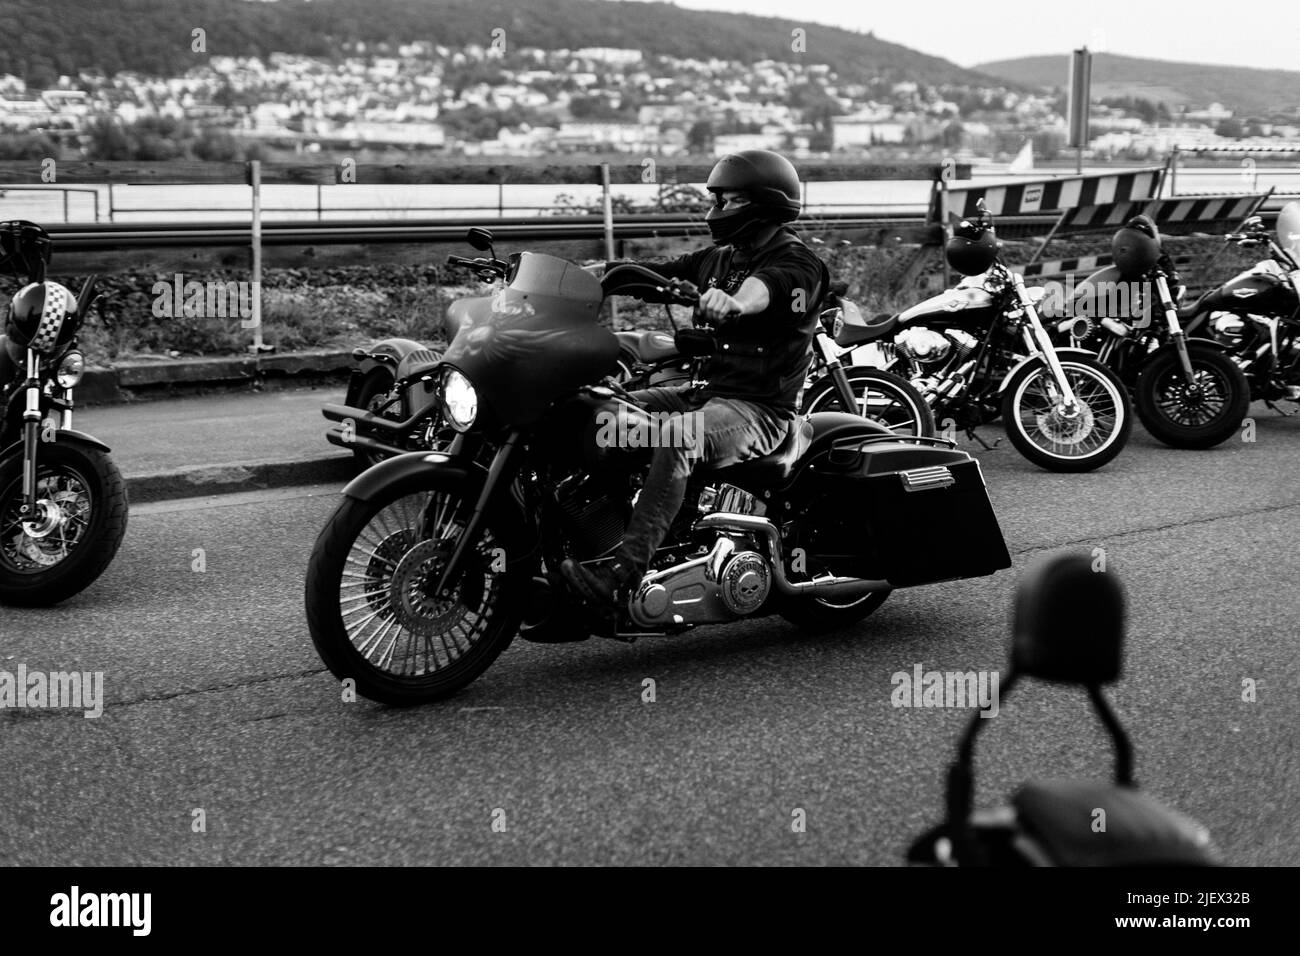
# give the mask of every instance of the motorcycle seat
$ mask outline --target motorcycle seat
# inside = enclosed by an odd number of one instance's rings
[[[1217,864],[1210,851],[1208,834],[1198,823],[1135,788],[1090,781],[1058,780],[1028,782],[1012,797],[1012,803],[1027,834],[1039,842],[1056,864],[1064,866],[1208,866]],[[1093,829],[1101,819],[1097,811],[1103,809],[1105,830]]]
[[[872,341],[888,335],[898,324],[898,314],[881,313],[871,319],[864,325],[860,326],[856,325],[844,324],[839,333],[835,338],[836,344],[842,347],[846,347]]]
[[[788,478],[795,464],[807,451],[812,442],[813,426],[807,417],[801,416],[794,419],[781,445],[772,453],[713,470],[717,480],[733,483],[740,481],[770,485],[778,483]]]
[[[674,336],[658,331],[618,332],[621,348],[632,352],[640,362],[651,364],[675,356],[677,352]]]
[[[1203,304],[1216,290],[1212,289],[1207,291],[1191,303],[1177,308],[1176,313],[1180,322],[1184,322],[1197,316],[1203,309]]]

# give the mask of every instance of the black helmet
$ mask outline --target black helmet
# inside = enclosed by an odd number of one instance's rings
[[[1130,219],[1117,231],[1112,240],[1112,254],[1115,265],[1125,277],[1135,277],[1144,275],[1154,267],[1159,259],[1161,251],[1160,237],[1154,222],[1144,214]]]
[[[947,242],[945,250],[947,260],[951,268],[962,275],[971,276],[978,275],[988,270],[997,257],[998,247],[996,236],[992,227],[969,220],[962,220],[954,230],[953,237]]]
[[[72,339],[77,330],[78,303],[74,294],[61,284],[50,281],[28,284],[18,291],[11,300],[6,327],[7,336],[18,348],[30,348],[38,353],[47,355],[55,353]]]
[[[717,203],[705,216],[716,244],[728,244],[755,230],[762,223],[788,223],[799,217],[802,208],[800,182],[796,169],[784,156],[768,150],[754,149],[726,155],[716,163],[709,176],[706,187],[715,197]],[[748,205],[735,209],[724,210],[721,195],[725,191],[743,191],[749,201]]]

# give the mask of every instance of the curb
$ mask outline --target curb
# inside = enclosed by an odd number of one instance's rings
[[[233,463],[221,465],[196,466],[179,470],[126,477],[128,499],[133,504],[261,490],[269,488],[316,484],[344,483],[356,475],[357,467],[352,455],[332,455],[304,460]]]
[[[77,390],[79,402],[90,405],[121,404],[150,395],[161,397],[172,392],[211,386],[243,386],[271,380],[290,381],[342,375],[356,366],[350,351],[330,350],[187,360],[130,362],[111,368],[92,368],[87,370]]]

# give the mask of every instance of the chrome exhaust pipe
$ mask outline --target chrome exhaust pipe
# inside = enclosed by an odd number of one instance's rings
[[[836,576],[827,577],[805,582],[790,582],[786,576],[784,559],[778,529],[767,519],[756,516],[716,512],[700,518],[694,526],[698,529],[717,531],[730,530],[754,533],[766,539],[775,585],[781,593],[788,596],[852,597],[868,593],[892,590],[892,586],[888,581]]]

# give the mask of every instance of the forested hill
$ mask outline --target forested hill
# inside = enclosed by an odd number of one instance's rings
[[[1240,113],[1275,114],[1293,110],[1300,105],[1300,72],[1155,60],[1101,53],[1094,56],[1091,79],[1093,97],[1132,96],[1176,106],[1205,107],[1216,102]],[[1012,82],[1040,88],[1064,87],[1068,84],[1069,54],[1062,53],[1054,56],[1037,56],[982,64],[979,69]]]
[[[279,52],[325,57],[338,56],[348,43],[364,42],[368,50],[418,41],[454,47],[490,44],[495,30],[504,28],[507,48],[575,49],[585,47],[637,48],[648,54],[752,62],[765,59],[828,64],[847,79],[946,84],[997,85],[986,76],[873,36],[804,22],[747,15],[682,9],[667,3],[614,2],[610,0],[284,0],[260,3],[243,0],[3,0],[0,4],[0,72],[22,76],[33,86],[49,85],[54,77],[95,69],[108,74],[129,70],[160,76],[180,75],[202,57],[191,51],[191,33],[196,27],[205,30],[207,55],[258,56]],[[792,30],[806,29],[805,51],[792,51]]]

